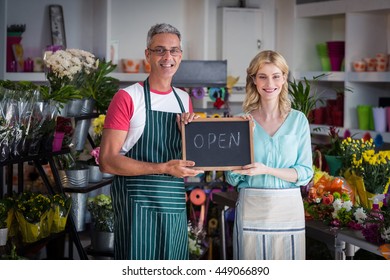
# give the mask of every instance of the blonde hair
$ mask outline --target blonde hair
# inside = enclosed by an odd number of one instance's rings
[[[266,64],[273,64],[281,70],[283,75],[286,77],[286,82],[283,84],[282,89],[279,95],[279,107],[281,115],[284,117],[290,112],[291,108],[291,102],[288,95],[288,83],[287,79],[289,72],[289,68],[287,63],[284,57],[280,54],[274,51],[269,50],[265,50],[257,54],[252,60],[249,65],[247,69],[246,86],[246,96],[242,106],[244,113],[249,113],[261,107],[261,97],[257,90],[256,86],[254,82],[254,78],[260,68],[261,68]]]

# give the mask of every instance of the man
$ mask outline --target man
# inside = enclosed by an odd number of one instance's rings
[[[104,172],[115,174],[114,181],[111,187],[111,191],[115,217],[115,259],[188,259],[188,241],[185,190],[183,177],[195,176],[203,171],[191,169],[195,162],[181,160],[181,137],[179,127],[180,122],[189,123],[195,118],[189,96],[186,92],[171,86],[172,79],[178,68],[182,59],[181,38],[180,32],[174,27],[165,23],[152,26],[147,35],[147,47],[144,54],[151,67],[149,77],[142,83],[137,83],[119,91],[112,100],[106,115],[100,153],[100,169]]]

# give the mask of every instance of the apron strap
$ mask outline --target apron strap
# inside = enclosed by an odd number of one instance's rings
[[[145,106],[146,110],[151,110],[151,101],[150,94],[149,76],[144,82],[144,90],[145,102]],[[173,86],[172,85],[172,89],[175,96],[177,100],[182,113],[186,112],[185,111],[184,107],[181,100],[175,90]]]

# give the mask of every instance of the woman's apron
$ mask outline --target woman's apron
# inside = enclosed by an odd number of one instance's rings
[[[115,259],[150,260],[176,260],[189,258],[185,189],[183,179],[165,175],[145,175],[143,176],[115,176],[111,189],[115,218],[115,238],[114,243]],[[135,146],[125,155],[139,161],[160,163],[181,158],[181,135],[178,129],[176,119],[177,113],[164,112],[151,110],[151,104],[148,78],[144,83],[144,89],[146,116],[145,130]],[[185,111],[182,103],[176,92],[173,90],[182,111]]]
[[[233,235],[233,258],[243,260],[305,260],[305,224],[303,204],[300,190],[299,188],[283,189],[268,189],[242,188],[239,193],[239,197],[237,201]]]

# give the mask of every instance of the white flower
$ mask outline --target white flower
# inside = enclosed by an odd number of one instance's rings
[[[367,216],[363,208],[361,207],[360,207],[355,210],[354,215],[355,218],[359,224],[363,224],[365,220],[367,217]]]
[[[346,209],[347,212],[351,211],[353,205],[351,201],[349,200],[350,201],[346,201],[342,203],[342,207]]]
[[[388,243],[390,240],[390,227],[389,227],[385,229],[381,232],[381,236],[385,241],[386,242]]]
[[[342,208],[343,204],[342,200],[338,198],[339,199],[335,199],[332,205],[333,205],[334,209],[336,213]]]
[[[45,57],[44,62],[46,67],[59,78],[65,78],[65,77],[71,81],[73,81],[76,75],[83,72],[90,74],[92,70],[97,69],[98,61],[92,53],[83,50],[73,49],[69,49],[65,50],[59,50],[55,52],[47,51],[44,56]]]

